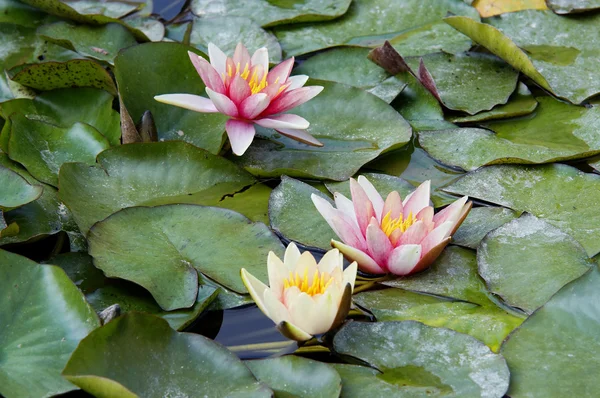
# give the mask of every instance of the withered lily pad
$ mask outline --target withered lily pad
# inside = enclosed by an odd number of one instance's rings
[[[596,0],[547,0],[548,5],[555,13],[560,14],[578,13],[593,10],[600,8],[600,1]]]

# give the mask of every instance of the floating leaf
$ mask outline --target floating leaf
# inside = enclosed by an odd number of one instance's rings
[[[270,397],[272,392],[256,380],[248,368],[231,352],[207,338],[196,334],[178,333],[172,330],[164,320],[150,315],[131,313],[120,317],[97,329],[84,339],[74,352],[63,372],[65,378],[95,396],[145,397],[186,396],[195,396],[200,392],[209,396],[243,396]]]
[[[548,5],[555,13],[560,14],[576,13],[588,11],[593,10],[600,8],[600,2],[597,0],[547,0]]]
[[[288,23],[323,21],[339,17],[346,12],[352,0],[335,1],[331,0],[307,0],[300,2],[291,2],[284,0],[193,0],[191,4],[192,12],[200,17],[221,16],[221,15],[247,17],[253,20],[261,26],[271,26]]]
[[[400,386],[403,394],[416,395],[468,397],[502,397],[508,388],[509,378],[509,370],[503,357],[490,351],[488,347],[472,337],[446,329],[430,327],[414,321],[402,322],[350,323],[334,336],[334,348],[337,353],[354,357],[366,362],[384,373],[378,377]]]
[[[304,358],[290,355],[280,357],[249,361],[245,362],[257,379],[270,387],[274,392],[276,396],[286,396],[323,398],[338,397],[342,388],[341,379],[337,372],[327,364]]]
[[[521,11],[521,10],[532,9],[544,10],[548,9],[545,0],[477,0],[472,4],[479,12],[482,17],[488,17],[510,12]]]
[[[16,173],[5,167],[0,166],[0,185],[2,189],[0,192],[0,207],[5,209],[19,207],[35,200],[40,197],[43,191],[43,187],[39,185],[31,185],[23,178]]]
[[[259,48],[264,47],[268,48],[269,60],[272,64],[281,62],[281,48],[277,40],[273,34],[261,28],[257,23],[250,19],[245,17],[237,17],[228,16],[224,17],[198,18],[194,20],[190,36],[190,44],[195,46],[200,45],[206,48],[210,42],[218,47],[226,54],[233,56],[236,47],[242,36],[244,39],[244,45],[247,47],[251,54]],[[224,27],[228,27],[224,31]]]
[[[315,24],[296,24],[276,27],[274,31],[284,51],[288,56],[297,55],[345,44],[352,44],[353,39],[363,36],[371,36],[386,34],[395,34],[439,21],[449,12],[458,15],[465,15],[478,19],[479,15],[475,9],[459,1],[443,0],[432,2],[424,2],[416,0],[410,0],[399,3],[382,0],[354,0],[350,6],[347,13],[334,21]],[[438,34],[429,36],[425,35],[421,38],[421,46],[427,46],[429,41],[438,42]],[[456,35],[459,41],[465,40],[460,35]],[[450,30],[446,33],[450,35],[456,34]]]
[[[54,43],[78,52],[84,56],[113,64],[113,60],[121,49],[137,44],[136,40],[130,32],[124,27],[118,24],[109,24],[102,26],[73,25],[66,22],[58,22],[53,24],[43,26],[38,31],[39,35]]]
[[[491,231],[516,218],[520,215],[519,212],[500,207],[478,207],[471,210],[464,221],[452,237],[452,243],[473,249],[476,249],[483,238]]]
[[[582,397],[596,395],[598,388],[597,374],[600,369],[598,361],[600,350],[597,334],[600,324],[598,304],[599,300],[600,273],[597,267],[593,267],[588,273],[563,288],[523,323],[509,338],[502,347],[502,352],[510,365],[511,381],[509,395],[514,398],[538,396],[553,397],[575,396]]]
[[[71,354],[82,338],[100,325],[97,316],[85,301],[81,293],[59,267],[45,265],[40,265],[24,257],[0,250],[0,327],[0,349],[2,353],[2,372],[0,372],[0,394],[7,397],[48,397],[78,389],[61,377],[60,373]]]
[[[47,14],[17,0],[2,0],[0,3],[0,23],[8,23],[32,28],[38,26],[47,18]]]
[[[572,167],[560,163],[541,166],[525,166],[507,165],[486,167],[470,173],[445,188],[446,191],[479,199],[521,211],[526,211],[546,221],[574,237],[585,249],[589,257],[600,252],[600,240],[596,239],[600,231],[600,199],[597,194],[600,187],[600,176],[584,173]]]
[[[153,42],[157,42],[162,41],[165,36],[166,29],[164,24],[160,21],[159,17],[153,16],[152,15],[145,17],[138,13],[133,16],[128,17],[124,20],[128,26],[132,27],[140,31],[145,34],[148,39]]]
[[[121,52],[115,60],[115,75],[123,101],[133,120],[137,122],[148,109],[156,122],[159,140],[182,140],[193,144],[215,154],[219,152],[222,145],[227,117],[219,114],[204,114],[160,103],[154,100],[155,95],[173,93],[204,94],[205,86],[189,59],[188,50],[207,58],[208,57],[194,48],[177,43],[147,43],[147,44],[135,46]]]
[[[12,115],[11,120],[12,125],[9,143],[9,156],[14,160],[24,165],[31,174],[39,180],[58,187],[58,171],[63,164],[69,162],[84,162],[90,165],[95,164],[96,155],[111,146],[103,135],[89,125],[77,122],[68,128],[61,128],[41,121],[29,119],[23,115]]]
[[[272,130],[261,129],[269,140],[256,140],[243,156],[235,161],[255,175],[272,177],[284,174],[294,177],[307,177],[321,179],[344,180],[357,172],[359,168],[385,151],[401,147],[407,143],[411,133],[410,126],[397,112],[383,101],[359,89],[341,84],[322,80],[311,80],[306,84],[325,86],[323,92],[310,101],[294,109],[294,113],[299,115],[311,122],[307,131],[323,143],[324,147],[313,147],[282,136]]]
[[[520,308],[530,313],[542,305],[563,286],[584,274],[592,264],[582,246],[570,236],[550,224],[531,215],[526,215],[505,224],[487,235],[478,248],[477,259],[480,274],[485,280],[490,290],[512,306]]]
[[[198,203],[202,204],[218,202],[225,196],[239,191],[255,182],[254,178],[228,161],[188,144],[180,142],[130,144],[112,148],[101,153],[97,158],[98,166],[91,167],[80,163],[65,164],[62,168],[59,176],[61,183],[60,196],[71,210],[82,232],[86,233],[93,224],[124,208],[136,206],[148,206],[173,203]]]
[[[265,264],[268,252],[273,251],[280,255],[284,250],[278,238],[263,223],[253,223],[239,213],[220,208],[181,204],[152,207],[136,207],[124,209],[93,226],[88,235],[90,256],[94,257],[94,265],[103,270],[106,275],[133,281],[147,289],[163,309],[168,310],[190,307],[196,298],[198,285],[196,269],[217,282],[239,293],[245,293],[245,288],[239,276],[242,266],[262,280],[267,280]]]
[[[438,100],[413,76],[407,72],[403,72],[395,76],[408,84],[392,104],[397,111],[406,119],[410,122],[417,120],[444,120],[444,116],[442,108]]]
[[[361,398],[367,396],[374,398],[406,397],[406,387],[389,379],[384,380],[383,373],[370,367],[335,363],[330,365],[336,370],[341,377],[342,381],[342,396],[346,398]]]

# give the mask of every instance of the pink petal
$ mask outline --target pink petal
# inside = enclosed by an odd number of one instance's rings
[[[358,224],[355,213],[354,208],[353,202],[342,194],[338,192],[334,192],[334,199],[337,209],[343,212],[347,217],[353,221],[358,231]]]
[[[294,57],[291,57],[273,68],[268,74],[267,78],[267,82],[270,84],[276,83],[284,84],[287,80],[291,72],[294,62]]]
[[[336,248],[350,261],[356,261],[360,270],[372,274],[384,274],[388,272],[378,265],[376,261],[363,251],[338,241],[332,240],[331,245]]]
[[[287,80],[288,87],[287,90],[291,90],[295,89],[300,88],[306,83],[309,77],[306,75],[296,75],[294,76],[290,76]]]
[[[229,119],[226,124],[226,130],[229,138],[233,153],[241,157],[250,145],[255,135],[255,130],[253,124],[251,123],[233,119]]]
[[[424,254],[422,256],[418,263],[414,268],[412,272],[419,272],[426,268],[434,262],[439,256],[443,250],[448,244],[450,242],[451,238],[448,237]]]
[[[238,110],[234,102],[229,98],[225,95],[216,92],[207,87],[206,92],[219,112],[232,117],[238,117]]]
[[[219,75],[227,74],[226,67],[227,57],[224,52],[220,50],[217,46],[212,43],[208,43],[208,53],[211,65],[212,65]]]
[[[426,253],[447,238],[448,238],[452,229],[454,224],[451,222],[446,222],[441,225],[437,227],[426,236],[421,243],[423,248],[423,252]]]
[[[387,236],[381,229],[376,221],[369,224],[367,228],[366,235],[367,246],[369,253],[374,260],[384,269],[386,268],[389,255],[394,249]]]
[[[229,87],[229,97],[236,105],[240,105],[245,99],[252,95],[250,87],[246,80],[242,78],[237,74],[233,79]]]
[[[310,134],[304,130],[293,129],[289,129],[277,128],[276,130],[280,133],[290,138],[303,143],[319,147],[324,145]]]
[[[416,244],[412,244],[410,245],[406,245],[400,246],[393,250],[388,260],[388,268],[391,273],[402,276],[411,273],[420,260],[422,250],[420,245]]]
[[[388,195],[384,203],[384,206],[382,212],[382,219],[389,211],[391,219],[397,219],[403,212],[403,208],[402,201],[400,195],[397,191],[391,191]]]
[[[266,109],[270,102],[270,98],[266,94],[262,93],[258,93],[248,97],[241,103],[239,108],[241,116],[249,120],[252,120],[262,113]]]
[[[425,207],[429,206],[430,194],[430,181],[428,180],[424,182],[413,192],[404,200],[403,207],[403,213],[406,217],[411,211],[414,216]]]
[[[316,208],[339,238],[345,243],[361,250],[366,250],[366,242],[362,234],[353,221],[341,211],[336,209],[326,200],[312,193],[311,198]]]
[[[263,70],[263,71],[267,71],[269,66],[268,54],[268,50],[266,47],[262,47],[255,51],[251,58],[251,63],[253,66],[256,65],[261,65]]]
[[[244,69],[246,64],[250,65],[251,58],[247,49],[242,43],[238,43],[235,50],[233,58],[233,61],[236,66],[239,64],[240,66],[240,74]]]
[[[375,216],[375,214],[372,203],[362,187],[354,178],[350,178],[350,186],[352,199],[358,223],[360,230],[366,233],[367,226],[369,225],[371,218]]]
[[[384,205],[383,199],[379,193],[376,189],[368,179],[362,175],[360,175],[357,180],[358,182],[364,190],[373,205],[374,210],[378,221],[382,221],[381,220],[383,216],[382,213]]]
[[[309,122],[305,119],[297,115],[291,114],[283,114],[276,116],[271,116],[266,118],[260,119],[255,121],[255,123],[263,127],[276,129],[278,128],[307,129],[309,126]]]
[[[176,106],[198,112],[207,113],[214,113],[219,112],[211,100],[202,96],[187,94],[166,94],[164,95],[160,95],[153,97],[156,101],[167,104]]]
[[[418,221],[410,226],[400,237],[397,243],[397,246],[411,244],[420,244],[422,240],[426,237],[428,232],[426,224],[422,221]]]
[[[300,105],[308,101],[316,96],[323,90],[323,86],[310,86],[288,91],[287,91],[276,97],[270,105],[265,111],[265,115],[281,113]]]
[[[434,229],[435,225],[433,221],[434,213],[434,208],[430,206],[428,206],[423,209],[415,216],[417,220],[423,221],[427,229],[428,234],[430,232]]]
[[[208,88],[216,92],[223,94],[225,91],[225,87],[222,78],[212,65],[207,61],[203,58],[188,50],[188,54],[192,63],[206,86]]]
[[[447,221],[454,222],[458,221],[458,219],[468,199],[468,196],[463,196],[463,197],[454,202],[442,210],[433,217],[433,220],[436,225],[440,225]]]
[[[472,208],[472,202],[469,201],[464,205],[462,210],[449,235],[453,235],[463,222]]]

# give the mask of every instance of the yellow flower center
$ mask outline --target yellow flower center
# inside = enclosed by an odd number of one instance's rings
[[[381,228],[385,234],[389,237],[394,231],[399,229],[401,232],[405,232],[413,224],[418,220],[413,216],[412,212],[409,213],[407,218],[403,220],[403,213],[396,219],[391,219],[391,211],[384,216],[381,222]]]
[[[289,278],[284,280],[284,290],[294,286],[298,287],[300,291],[306,293],[311,296],[323,294],[332,283],[334,279],[329,274],[321,273],[317,270],[315,272],[312,279],[312,283],[309,283],[308,274],[308,269],[306,269],[302,278],[297,272],[293,273],[290,270]]]
[[[260,92],[269,85],[267,81],[268,70],[263,71],[263,77],[259,80],[258,76],[257,69],[254,69],[250,74],[250,66],[247,62],[242,70],[240,63],[237,63],[234,70],[229,63],[227,66],[227,76],[231,78],[237,75],[248,82],[252,94],[256,94]],[[281,93],[287,86],[283,86],[279,89],[277,94]],[[222,74],[223,81],[226,82],[226,75]],[[279,77],[273,82],[278,84]]]

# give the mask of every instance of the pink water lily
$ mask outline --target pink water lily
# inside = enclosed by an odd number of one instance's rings
[[[291,138],[311,145],[322,146],[320,142],[305,131],[309,126],[309,122],[298,115],[283,113],[313,98],[324,89],[320,86],[303,87],[309,77],[304,75],[290,76],[294,61],[293,57],[281,63],[269,71],[268,50],[264,47],[259,49],[251,56],[246,48],[241,43],[237,45],[233,57],[227,57],[215,44],[209,43],[208,48],[210,62],[192,52],[188,52],[191,61],[206,86],[206,92],[209,98],[190,94],[167,94],[155,96],[156,101],[203,113],[220,113],[230,116],[225,128],[235,155],[242,155],[250,145],[255,135],[255,124],[267,128],[273,128],[282,134]]]
[[[373,274],[381,274],[390,273],[398,275],[406,275],[423,270],[435,260],[450,241],[453,234],[468,214],[472,205],[467,196],[462,197],[435,215],[434,208],[429,205],[430,197],[430,181],[425,181],[412,193],[402,201],[398,191],[392,191],[387,197],[385,201],[371,183],[363,176],[359,176],[358,180],[350,179],[352,201],[339,193],[334,194],[336,209],[326,200],[314,194],[312,196],[313,203],[342,242],[332,240],[331,245],[339,249],[350,261],[356,261],[362,271]]]

